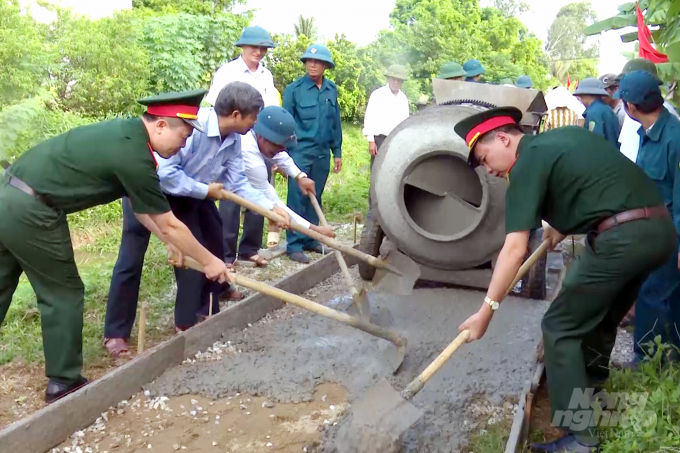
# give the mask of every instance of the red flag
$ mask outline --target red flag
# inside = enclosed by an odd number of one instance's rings
[[[668,62],[667,56],[661,53],[654,48],[651,43],[651,32],[644,22],[644,18],[637,2],[636,1],[637,24],[638,30],[639,52],[639,57],[648,59],[654,63],[663,63]]]
[[[570,77],[569,73],[567,79],[566,83],[566,87],[569,91],[571,84]]]

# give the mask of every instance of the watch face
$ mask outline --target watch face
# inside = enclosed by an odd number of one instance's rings
[[[493,310],[497,310],[499,308],[499,304],[498,302],[494,302],[492,305]]]

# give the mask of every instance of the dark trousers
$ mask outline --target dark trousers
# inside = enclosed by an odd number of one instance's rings
[[[175,308],[175,320],[176,326],[182,329],[186,329],[196,324],[198,314],[209,315],[210,297],[211,293],[213,297],[213,314],[219,313],[219,297],[224,289],[222,284],[208,280],[203,273],[194,270],[175,267],[175,273],[177,284],[177,294]],[[186,225],[200,244],[217,257],[223,256],[222,234],[222,223],[217,208],[213,200],[201,200],[188,197],[178,197],[167,195],[168,201],[175,216]]]
[[[655,354],[656,346],[649,347],[648,342],[654,343],[655,336],[660,336],[661,342],[676,348],[680,348],[680,271],[678,267],[677,255],[673,254],[665,264],[650,274],[641,287],[636,304],[634,340],[635,357],[638,362]],[[671,357],[677,360],[678,355],[676,350],[670,350]]]
[[[379,151],[382,145],[382,144],[387,137],[384,135],[378,135],[373,138]],[[369,190],[368,198],[369,214],[371,210],[371,200],[370,187]],[[370,167],[372,173],[373,164],[375,159],[375,156],[371,156],[370,159]]]
[[[120,338],[129,339],[135,320],[144,259],[151,235],[150,231],[138,221],[134,214],[129,198],[122,198],[123,220],[123,229],[118,257],[113,271],[107,303],[104,338]]]
[[[542,322],[547,380],[552,412],[552,420],[556,427],[574,432],[578,436],[591,439],[595,432],[568,416],[573,411],[579,411],[579,418],[586,410],[569,407],[573,397],[605,381],[608,377],[610,356],[616,337],[617,327],[634,302],[641,286],[651,272],[666,262],[677,249],[677,239],[671,218],[654,218],[627,222],[596,235],[592,234],[587,235],[585,252],[579,256],[567,273],[560,292],[547,311]],[[590,422],[591,417],[584,417],[585,426]]]
[[[319,205],[322,206],[322,195],[330,170],[330,153],[326,152],[324,156],[313,159],[305,157],[292,156],[297,166],[315,182],[316,196]],[[293,177],[288,177],[288,195],[287,204],[289,208],[313,224],[319,225],[319,220],[315,210],[308,196],[304,195]],[[318,246],[319,242],[307,236],[292,230],[287,230],[287,253],[289,254],[306,250],[311,250]]]
[[[222,199],[219,203],[219,213],[222,223],[222,229],[224,256],[225,262],[232,263],[238,258],[243,261],[257,254],[262,245],[262,240],[264,228],[264,217],[256,213],[249,210],[245,210],[243,225],[243,229],[240,242],[238,240],[241,206],[232,201]],[[265,158],[265,163],[267,167],[268,177],[271,178],[271,164]]]
[[[129,199],[123,198],[122,202],[123,210],[123,230],[118,258],[114,268],[108,297],[105,321],[105,338],[130,338],[136,315],[144,258],[148,245],[151,233],[135,217]],[[186,300],[192,300],[184,296],[179,298],[179,279],[178,282],[178,295],[175,308],[175,325],[186,329],[188,320],[194,319],[188,327],[195,323],[196,309],[193,316],[185,314],[190,308],[180,307],[176,304],[184,304]],[[171,201],[171,208],[178,219],[187,225],[195,236],[198,229],[194,224],[193,229],[178,213],[182,214],[185,219],[192,216],[186,212],[191,211],[179,202],[175,207]],[[201,314],[209,315],[209,295],[207,300],[197,311]],[[217,313],[219,309],[218,297],[214,296],[213,313]],[[189,302],[190,307],[195,307],[195,302]],[[199,203],[207,203],[203,200],[194,200]],[[185,198],[168,196],[169,201],[173,198]],[[215,212],[214,203],[210,202]],[[211,216],[206,216],[207,223]],[[206,210],[211,210],[208,205]],[[210,249],[199,239],[202,244]],[[217,241],[221,243],[221,238]]]

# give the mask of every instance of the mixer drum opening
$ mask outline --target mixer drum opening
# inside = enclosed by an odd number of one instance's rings
[[[483,194],[483,187],[476,173],[470,171],[465,160],[457,155],[449,152],[443,152],[439,154],[431,155],[416,163],[404,177],[404,187],[403,194],[406,211],[412,222],[421,229],[421,233],[432,238],[445,236],[452,239],[467,231],[479,222],[483,212],[480,208],[482,204]]]

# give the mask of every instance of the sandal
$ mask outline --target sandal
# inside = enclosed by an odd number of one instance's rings
[[[269,264],[268,263],[266,259],[256,254],[248,258],[248,260],[254,263],[256,267],[265,267]]]
[[[130,352],[127,340],[120,338],[104,338],[103,345],[107,350],[112,357],[117,358],[124,356],[129,356]]]

